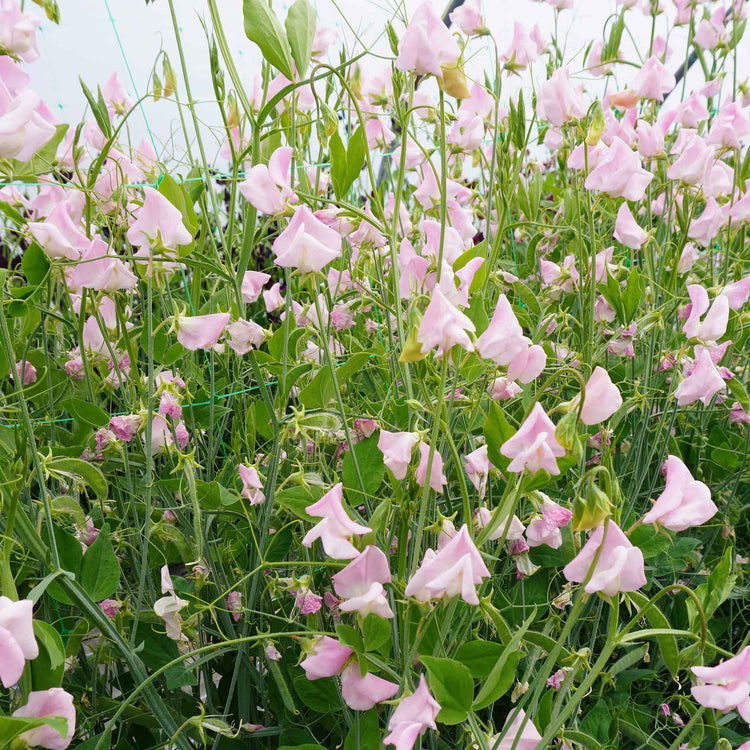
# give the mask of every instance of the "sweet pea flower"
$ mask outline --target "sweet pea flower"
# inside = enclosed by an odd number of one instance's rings
[[[505,294],[501,293],[498,299],[492,318],[488,327],[476,340],[476,350],[482,358],[491,360],[501,366],[507,366],[515,356],[528,347],[529,339],[523,335],[523,331]]]
[[[705,208],[699,217],[692,217],[688,230],[688,237],[697,242],[703,247],[708,247],[713,243],[719,232],[727,221],[726,210],[719,206],[713,197],[708,197]]]
[[[724,294],[719,294],[709,308],[709,299],[707,291],[699,284],[692,284],[687,287],[688,294],[691,300],[690,310],[682,329],[687,338],[694,338],[703,341],[716,341],[723,336],[727,329],[730,304],[729,298]]]
[[[248,500],[252,506],[262,504],[265,500],[265,496],[263,492],[263,483],[255,467],[239,464],[238,469],[238,473],[242,482],[243,486],[240,496]]]
[[[428,2],[423,2],[413,15],[398,46],[398,56],[395,63],[397,69],[404,72],[414,72],[420,75],[432,74],[440,78],[443,74],[442,66],[455,64],[460,55],[460,49],[456,40]]]
[[[322,636],[316,640],[312,649],[300,664],[306,674],[308,680],[316,680],[333,676],[337,674],[343,669],[344,665],[354,652],[350,647],[341,645],[338,640],[327,636]]]
[[[597,424],[606,420],[610,417],[619,409],[623,402],[619,389],[613,384],[607,371],[597,365],[586,384],[584,401],[580,416],[582,422],[589,426]]]
[[[514,31],[512,40],[510,45],[500,58],[509,63],[510,69],[520,68],[524,68],[536,60],[538,51],[540,51],[524,25],[518,21],[514,21]]]
[[[441,707],[430,693],[423,674],[420,677],[418,688],[412,695],[402,698],[389,721],[388,727],[389,733],[383,740],[384,745],[395,745],[397,750],[411,750],[419,736],[423,735],[428,728],[436,729],[436,719]]]
[[[584,183],[586,189],[599,191],[614,197],[621,197],[631,201],[640,201],[644,196],[647,187],[653,179],[653,175],[642,167],[639,156],[621,138],[615,137],[611,144],[598,160],[596,167],[592,169]]]
[[[253,303],[259,299],[264,286],[272,277],[268,274],[257,271],[246,271],[243,277],[241,288],[242,301],[247,304]]]
[[[242,599],[242,593],[236,590],[230,592],[227,597],[227,607],[234,621],[238,623],[242,616],[242,610],[243,606]]]
[[[401,480],[405,478],[414,448],[420,440],[418,433],[402,432],[391,432],[381,429],[378,440],[378,447],[383,454],[385,466],[393,473],[395,479]]]
[[[53,209],[45,221],[39,222],[30,222],[28,226],[29,232],[50,259],[65,259],[73,261],[77,261],[85,250],[90,246],[90,241],[72,219],[69,203],[62,202]]]
[[[357,611],[363,618],[372,613],[387,619],[395,617],[388,603],[383,584],[391,582],[391,574],[386,556],[380,549],[369,544],[356,558],[343,569],[332,576],[335,591],[343,600],[339,605],[340,611]]]
[[[266,335],[266,331],[257,323],[240,318],[226,326],[226,332],[229,336],[225,343],[238,355],[244,355],[254,348],[258,348],[265,341]]]
[[[284,306],[285,302],[284,298],[281,294],[281,286],[280,282],[276,282],[269,290],[264,290],[262,293],[266,310],[269,313],[279,309]]]
[[[0,60],[8,60],[0,65],[0,158],[17,160],[26,162],[55,135],[55,128],[48,119],[49,112],[34,91],[25,88],[28,78],[17,66],[4,56],[0,56]]]
[[[539,743],[542,738],[535,726],[531,720],[526,720],[526,714],[522,709],[517,712],[515,717],[511,722],[507,729],[504,737],[499,743],[495,740],[494,745],[491,740],[488,746],[496,750],[511,750],[512,747],[516,750],[537,750]]]
[[[162,597],[155,602],[153,607],[154,613],[164,621],[166,628],[166,635],[171,639],[177,641],[184,641],[188,639],[183,633],[181,628],[182,622],[179,613],[182,609],[188,606],[189,602],[182,599],[171,593],[170,595]]]
[[[633,90],[639,98],[662,102],[665,95],[669,94],[676,85],[675,75],[654,55],[645,62],[631,84]]]
[[[12,713],[13,717],[22,718],[33,718],[59,717],[66,720],[66,731],[63,736],[53,727],[45,724],[20,734],[18,738],[24,740],[29,747],[40,747],[52,750],[63,750],[70,745],[76,728],[76,712],[73,701],[73,696],[63,689],[58,687],[54,687],[46,690],[29,692],[26,704]]]
[[[718,113],[711,122],[709,133],[706,140],[710,144],[720,147],[739,149],[745,144],[750,136],[750,120],[737,102],[728,102],[722,106]]]
[[[747,302],[750,297],[750,274],[739,281],[728,283],[721,291],[721,295],[727,297],[730,308],[734,310],[740,310]]]
[[[695,361],[692,368],[676,389],[675,395],[679,406],[684,406],[699,400],[707,407],[713,396],[725,387],[724,380],[712,359],[711,355],[708,349],[704,347],[696,347]]]
[[[108,79],[102,87],[101,91],[110,119],[117,115],[124,115],[133,105],[133,101],[127,94],[123,85],[116,72],[112,72]]]
[[[461,312],[445,297],[438,287],[434,288],[431,299],[426,309],[417,333],[417,339],[421,346],[421,352],[426,354],[437,346],[436,358],[441,358],[457,344],[467,351],[473,351],[474,347],[467,333],[476,331],[474,324],[466,315]]]
[[[701,181],[714,158],[714,148],[708,145],[703,138],[693,133],[686,138],[678,152],[678,156],[672,164],[667,168],[667,178],[677,180],[689,185],[695,185]],[[677,151],[674,146],[673,152]]]
[[[216,313],[191,317],[185,316],[177,316],[175,320],[177,331],[177,341],[190,351],[195,351],[199,349],[209,349],[215,346],[228,323],[231,317],[229,313]]]
[[[135,413],[130,415],[123,415],[112,417],[109,423],[109,428],[113,433],[117,439],[123,442],[130,442],[136,433],[140,429],[141,421],[141,417]]]
[[[559,548],[562,544],[562,537],[560,528],[568,524],[572,518],[572,512],[556,503],[541,492],[543,499],[541,510],[541,517],[534,518],[528,525],[526,529],[526,538],[529,546],[534,547],[545,545],[555,549]]]
[[[303,273],[322,270],[329,262],[341,256],[341,236],[334,230],[324,224],[312,214],[307,206],[300,206],[295,212],[288,225],[273,242],[273,251],[276,256],[275,264],[284,267],[298,268]]]
[[[490,466],[488,455],[488,449],[486,445],[483,445],[465,456],[466,461],[465,466],[466,473],[474,487],[479,491],[480,498],[484,498]]]
[[[174,251],[178,246],[191,244],[193,238],[183,223],[181,212],[163,195],[153,188],[146,186],[144,190],[144,204],[133,214],[137,217],[131,224],[127,234],[127,239],[132,245],[142,248],[152,248],[160,243],[163,248]]]
[[[554,72],[550,78],[541,85],[538,91],[538,96],[536,108],[537,114],[541,119],[546,120],[559,127],[569,121],[583,117],[586,113],[587,109],[580,86],[575,86],[570,82],[568,68],[560,68]]]
[[[601,592],[607,596],[612,597],[618,592],[628,592],[637,590],[646,584],[643,554],[639,548],[632,545],[614,521],[610,520],[596,529],[575,558],[564,567],[563,573],[569,582],[583,583],[592,567],[597,552],[602,548],[590,579],[584,588],[587,593]]]
[[[297,197],[291,188],[290,168],[293,151],[292,147],[279,147],[271,154],[267,166],[263,164],[257,164],[250,169],[245,180],[237,185],[241,193],[261,214],[274,215],[283,213],[290,202],[296,201]]]
[[[26,660],[35,659],[40,652],[33,632],[32,616],[34,603],[28,600],[13,601],[5,596],[0,596],[0,680],[5,688],[9,688],[17,684],[23,672]]]
[[[37,381],[37,371],[34,365],[26,360],[22,360],[16,363],[16,375],[25,387],[32,384]],[[12,380],[15,376],[11,370],[10,375]]]
[[[123,289],[131,289],[137,285],[138,278],[128,267],[98,235],[90,243],[69,276],[69,286],[77,288],[87,288],[97,291],[112,292]]]
[[[303,546],[310,547],[316,539],[320,539],[327,556],[336,559],[351,559],[356,557],[359,553],[349,540],[351,536],[370,533],[372,529],[354,522],[348,516],[343,506],[342,497],[343,484],[338,483],[318,501],[304,509],[309,516],[323,518],[305,536],[302,541]]]
[[[442,494],[442,487],[448,482],[443,473],[443,462],[442,457],[439,452],[435,449],[433,456],[431,467],[429,483],[430,487],[437,492]],[[427,480],[427,468],[429,460],[430,450],[430,446],[421,441],[419,445],[420,461],[415,473],[416,481],[423,488]]]
[[[643,519],[643,523],[657,523],[667,529],[678,532],[693,526],[698,526],[706,522],[718,512],[716,505],[712,502],[709,488],[704,483],[694,479],[686,465],[676,456],[670,455],[666,462],[666,487]]]
[[[726,712],[730,710],[737,709],[741,717],[750,725],[750,646],[746,646],[739,654],[720,663],[713,667],[695,666],[690,669],[700,681],[705,684],[694,685],[691,689],[693,696],[701,705]]]
[[[565,450],[555,437],[555,426],[549,418],[540,403],[536,402],[531,412],[514,436],[508,439],[500,448],[502,455],[512,459],[508,467],[508,471],[520,473],[526,470],[532,475],[543,469],[552,475],[560,474],[556,459],[565,456]]]
[[[629,208],[627,203],[623,203],[618,211],[614,232],[613,234],[614,238],[627,247],[634,250],[640,249],[648,237],[647,233],[638,225]]]
[[[509,380],[505,377],[498,377],[488,382],[487,390],[493,400],[509,400],[522,393],[522,388],[517,384]]]
[[[531,382],[541,374],[546,364],[547,356],[543,348],[539,345],[531,345],[517,353],[508,365],[507,376],[509,380],[518,380],[522,383],[526,384]]]
[[[353,710],[364,711],[368,710],[380,702],[392,698],[398,691],[399,685],[369,673],[362,677],[358,664],[352,662],[343,671],[341,675],[342,686],[341,684],[342,696],[347,705]]]
[[[481,0],[467,0],[463,4],[449,14],[450,21],[462,31],[469,36],[483,34],[486,30],[485,24],[481,14]]]
[[[2,0],[0,7],[0,46],[3,50],[3,54],[15,55],[27,63],[34,62],[39,56],[36,39],[36,32],[40,27],[40,19],[32,13],[23,13],[16,0]]]
[[[405,590],[406,596],[412,596],[422,603],[445,597],[449,599],[459,594],[469,604],[478,605],[479,601],[475,586],[490,574],[480,554],[469,535],[467,527],[465,523],[452,539],[436,554],[432,549],[428,549],[419,568],[409,581]]]

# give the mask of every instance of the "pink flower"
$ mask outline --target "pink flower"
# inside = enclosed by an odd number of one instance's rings
[[[714,149],[706,144],[703,138],[693,133],[683,142],[678,157],[668,168],[666,176],[670,179],[679,180],[685,184],[694,185],[701,181],[714,158]]]
[[[40,19],[32,13],[23,13],[17,2],[13,0],[4,0],[0,6],[0,47],[5,53],[19,57],[28,64],[39,58],[39,54],[36,41],[36,32],[40,27]]]
[[[463,5],[452,11],[449,17],[452,23],[456,25],[459,29],[469,36],[482,34],[485,30],[485,25],[481,13],[481,0],[466,0]]]
[[[532,475],[543,469],[552,475],[560,474],[556,459],[565,456],[565,450],[555,438],[555,426],[549,418],[539,402],[536,402],[531,412],[514,436],[507,440],[500,448],[501,454],[512,460],[508,467],[508,471],[520,473],[526,469]]]
[[[322,636],[315,643],[312,649],[300,664],[306,674],[308,680],[315,680],[334,676],[340,672],[346,662],[354,653],[350,647],[340,645],[339,641],[327,636]]]
[[[531,345],[517,353],[508,365],[507,376],[508,380],[518,380],[522,383],[526,384],[531,382],[541,374],[546,364],[547,356],[543,348],[539,345]]]
[[[594,425],[604,421],[614,414],[620,407],[623,402],[619,389],[613,384],[607,371],[597,365],[586,384],[584,401],[580,417],[582,422],[586,425]]]
[[[399,685],[369,673],[363,676],[361,675],[359,665],[351,662],[343,671],[341,676],[342,684],[342,696],[349,707],[354,710],[364,711],[368,710],[378,703],[391,698],[398,692]]]
[[[664,134],[658,125],[650,125],[646,121],[640,120],[636,128],[638,152],[645,157],[655,157],[663,153],[665,147]]]
[[[537,750],[539,742],[542,738],[535,726],[531,720],[526,721],[526,714],[521,708],[506,730],[506,734],[500,742],[490,743],[494,750],[526,750]],[[521,730],[522,723],[524,726]]]
[[[283,213],[289,203],[294,201],[298,198],[291,188],[290,171],[293,149],[289,147],[279,147],[271,155],[267,166],[263,164],[257,164],[250,169],[245,180],[237,185],[241,193],[260,213],[271,215]]]
[[[488,450],[486,445],[483,445],[465,456],[466,461],[465,466],[466,473],[474,487],[478,490],[480,498],[484,498],[490,466],[488,455]]]
[[[488,538],[491,542],[502,538],[505,534],[505,541],[512,542],[520,540],[523,536],[525,531],[525,527],[518,517],[514,515],[501,520],[496,529],[492,532]],[[475,520],[477,529],[481,530],[490,522],[492,515],[488,508],[481,506],[475,513]]]
[[[124,602],[112,599],[105,599],[98,603],[100,610],[109,618],[114,620],[122,606]]]
[[[301,615],[315,614],[321,609],[322,603],[322,597],[308,590],[304,590],[296,593],[295,602],[300,609]]]
[[[110,247],[97,236],[91,242],[84,251],[80,259],[70,274],[69,283],[71,287],[92,289],[97,291],[112,292],[122,289],[131,289],[137,285],[138,279],[130,269],[114,252]]]
[[[210,349],[215,345],[226,327],[231,317],[229,313],[215,313],[205,315],[189,317],[185,316],[178,316],[175,321],[177,326],[177,341],[187,349],[193,351],[200,349]]]
[[[63,202],[54,208],[44,222],[29,222],[28,227],[31,235],[39,244],[50,259],[65,259],[75,261],[79,259],[83,251],[89,247],[90,241],[81,230],[79,225],[72,219],[69,204]]]
[[[692,695],[701,705],[726,712],[730,710],[737,709],[742,718],[750,724],[750,646],[746,646],[740,653],[733,657],[724,661],[713,667],[695,666],[691,668],[693,673],[705,684],[695,685],[691,688]]]
[[[719,206],[713,197],[709,197],[703,210],[700,216],[691,219],[688,231],[688,237],[697,242],[704,247],[711,245],[726,222],[728,217],[725,209]]]
[[[557,690],[561,686],[565,679],[566,675],[565,669],[558,669],[547,681],[547,686],[553,689]]]
[[[676,84],[675,77],[656,56],[652,56],[642,66],[632,83],[632,87],[636,95],[640,98],[662,102],[665,95],[669,94]]]
[[[501,366],[507,366],[515,356],[528,347],[530,340],[525,336],[519,323],[505,294],[500,293],[493,316],[487,329],[476,339],[476,351],[485,359],[489,359]]]
[[[679,406],[684,406],[699,400],[707,407],[714,395],[725,387],[724,380],[712,359],[709,350],[703,347],[696,347],[695,362],[693,367],[688,376],[684,378],[677,388],[675,394]]]
[[[445,597],[449,599],[459,594],[469,604],[478,605],[479,601],[475,586],[490,574],[480,554],[469,535],[467,527],[465,523],[452,539],[438,552],[428,549],[419,568],[409,581],[405,591],[406,596],[412,596],[419,601],[424,602]]]
[[[226,343],[237,355],[244,355],[254,348],[258,348],[265,341],[266,335],[266,331],[257,323],[240,318],[226,326],[226,333],[230,336]]]
[[[116,72],[113,71],[101,89],[103,98],[110,117],[111,119],[116,115],[124,115],[133,105],[133,101],[127,94],[123,85]]]
[[[13,601],[5,596],[0,596],[0,680],[5,688],[9,688],[17,684],[21,677],[27,659],[35,659],[39,653],[38,646],[33,631],[32,615],[33,611],[33,602],[29,600]]]
[[[686,465],[676,456],[670,455],[667,459],[666,487],[643,519],[643,523],[657,523],[667,529],[678,532],[693,526],[698,526],[706,522],[718,512],[716,505],[712,502],[709,488],[704,483],[694,479]]]
[[[76,712],[73,702],[73,696],[61,688],[54,687],[46,690],[30,692],[25,705],[13,712],[13,717],[30,718],[59,717],[66,720],[66,731],[63,736],[54,728],[48,725],[42,725],[22,733],[19,738],[25,741],[31,747],[42,747],[51,750],[63,750],[69,746],[75,733],[76,721]]]
[[[227,607],[235,622],[238,622],[241,618],[243,605],[241,592],[235,590],[230,592],[227,597]]]
[[[429,483],[430,487],[437,492],[442,494],[443,485],[447,484],[447,480],[443,473],[443,462],[442,457],[439,452],[435,449],[433,456],[431,467]],[[420,442],[419,447],[420,461],[415,473],[416,480],[420,487],[424,487],[427,479],[427,468],[429,460],[430,450],[430,446],[424,442]]]
[[[568,581],[581,583],[585,580],[592,568],[596,554],[602,548],[590,579],[584,588],[587,593],[601,592],[607,596],[612,597],[618,592],[636,591],[646,584],[643,555],[639,547],[634,547],[614,521],[610,520],[596,529],[575,558],[564,567],[563,573]]]
[[[441,78],[443,74],[441,66],[454,64],[460,55],[460,49],[453,36],[428,2],[423,2],[413,15],[398,46],[399,53],[395,63],[397,69],[405,72],[410,71],[422,75],[432,74]]]
[[[420,675],[418,688],[412,695],[402,698],[390,719],[388,727],[390,733],[383,740],[384,745],[395,745],[397,750],[411,750],[418,737],[424,734],[428,728],[436,729],[436,718],[441,708],[429,691],[424,675]]]
[[[390,469],[396,479],[401,481],[405,478],[414,448],[420,440],[418,433],[402,432],[391,432],[381,429],[378,440],[378,447],[383,454],[385,466]]]
[[[634,250],[639,250],[646,240],[648,235],[636,222],[627,204],[623,203],[618,211],[615,229],[613,234],[614,238],[626,246]]]
[[[262,294],[267,313],[273,312],[284,306],[285,302],[280,290],[281,286],[280,283],[276,283],[268,290],[264,290]]]
[[[341,236],[334,230],[328,227],[313,215],[307,206],[299,206],[286,227],[273,243],[273,250],[276,257],[275,264],[284,267],[298,268],[302,272],[319,271],[331,261],[341,256]]]
[[[39,149],[47,143],[55,134],[55,128],[49,120],[49,112],[36,93],[26,87],[28,77],[5,55],[0,63],[0,159],[14,159],[24,162],[29,161]]]
[[[271,279],[271,275],[258,271],[246,271],[243,277],[241,288],[241,293],[243,301],[247,304],[253,303],[258,300],[261,294],[263,286]]]
[[[750,424],[750,411],[745,411],[739,402],[734,402],[731,407],[729,417],[730,422],[739,423]]]
[[[542,517],[533,519],[529,524],[526,530],[526,538],[530,547],[545,545],[555,549],[559,548],[562,544],[562,537],[560,528],[568,524],[572,517],[572,512],[556,503],[541,492],[543,497],[542,508]]]
[[[136,220],[132,222],[127,233],[128,241],[133,245],[142,248],[154,248],[160,246],[168,250],[176,250],[178,246],[190,244],[193,238],[184,225],[180,211],[164,196],[153,188],[147,186],[143,188],[145,198],[142,207],[135,212]]]
[[[249,501],[251,505],[257,505],[262,504],[265,500],[265,496],[263,492],[263,483],[257,471],[254,467],[241,464],[238,467],[238,472],[243,485],[241,496]]]
[[[475,327],[472,321],[464,314],[459,311],[441,292],[439,288],[435,287],[421,323],[418,330],[417,339],[421,344],[421,352],[426,354],[437,346],[436,358],[441,358],[455,346],[460,346],[467,351],[473,351],[474,347],[467,332],[475,332]]]
[[[739,281],[728,283],[721,291],[721,295],[726,296],[729,302],[729,307],[734,310],[738,310],[742,308],[750,296],[750,274]]]
[[[37,379],[37,371],[34,365],[26,360],[22,360],[16,363],[16,374],[23,385],[26,386],[33,384]],[[10,374],[11,379],[15,379],[12,370]]]
[[[516,68],[524,68],[536,60],[538,52],[541,51],[522,23],[514,20],[514,31],[512,40],[509,47],[500,58],[511,64],[508,66],[513,70]]]
[[[386,556],[380,549],[369,544],[356,558],[343,569],[332,576],[335,591],[343,599],[338,606],[341,611],[357,611],[363,618],[372,613],[384,618],[392,618],[394,615],[388,603],[383,584],[391,582],[391,574]]]
[[[735,102],[728,102],[722,106],[717,115],[713,118],[707,139],[707,143],[721,147],[740,149],[750,136],[750,121],[740,106]]]
[[[692,284],[687,287],[688,294],[691,300],[688,317],[682,329],[686,336],[704,341],[717,341],[726,331],[730,307],[728,297],[723,294],[718,294],[709,310],[709,299],[707,291],[699,284]],[[705,317],[701,319],[705,312]]]
[[[268,644],[264,650],[267,658],[271,661],[279,661],[282,656],[278,649],[272,644]]]
[[[306,534],[302,541],[303,546],[310,547],[316,539],[320,539],[327,555],[335,559],[351,559],[356,557],[359,553],[349,540],[351,536],[370,533],[372,529],[353,522],[348,516],[343,507],[342,496],[343,484],[338,483],[318,501],[305,509],[309,515],[323,519]]]
[[[536,110],[539,117],[559,127],[571,120],[583,117],[586,113],[587,109],[580,86],[574,86],[569,79],[569,72],[567,68],[560,68],[554,72],[550,78],[539,87]]]
[[[510,381],[505,377],[498,377],[488,382],[487,391],[494,400],[510,400],[522,392],[522,388],[514,382]]]
[[[603,155],[598,159],[596,167],[590,172],[584,183],[585,187],[590,190],[597,190],[613,197],[621,197],[631,201],[638,201],[643,198],[647,187],[653,179],[653,174],[642,168],[639,156],[624,141],[616,137]]]
[[[141,423],[141,416],[133,414],[131,415],[124,415],[112,417],[109,423],[109,427],[112,431],[117,439],[127,443],[131,440],[140,427]]]

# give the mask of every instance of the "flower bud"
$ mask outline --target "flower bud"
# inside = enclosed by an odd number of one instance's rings
[[[571,527],[573,531],[579,531],[593,529],[601,525],[612,514],[612,505],[608,496],[594,483],[590,483],[584,495],[577,496],[573,504],[573,515]]]
[[[469,89],[463,69],[457,66],[452,67],[440,66],[443,73],[442,77],[438,79],[441,89],[449,95],[457,99],[466,99],[470,97],[471,93]]]

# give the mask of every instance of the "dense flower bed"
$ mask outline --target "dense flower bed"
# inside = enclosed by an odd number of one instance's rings
[[[103,85],[83,88],[89,112],[82,125],[59,125],[36,94],[24,64],[35,60],[38,18],[13,0],[1,0],[0,16],[0,209],[3,221],[0,322],[0,747],[64,747],[450,748],[750,748],[750,638],[747,589],[749,488],[750,94],[736,63],[746,24],[747,3],[620,0],[604,31],[581,53],[516,20],[510,46],[501,52],[476,0],[467,0],[443,20],[427,1],[387,25],[390,54],[344,53],[307,0],[293,2],[283,23],[264,0],[243,0],[245,31],[265,59],[251,86],[228,51],[217,0],[207,0],[209,55],[223,148],[213,163],[187,87],[190,63],[179,45],[179,67],[164,56],[148,95],[179,101],[190,164],[158,160],[153,141],[131,142],[128,119],[138,106],[114,73]],[[629,20],[642,10],[651,21],[651,37],[626,44]],[[573,0],[550,0],[557,30]]]

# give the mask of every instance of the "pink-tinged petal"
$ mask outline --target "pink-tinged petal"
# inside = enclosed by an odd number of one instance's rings
[[[168,250],[176,250],[178,246],[190,244],[193,238],[184,225],[180,211],[164,196],[156,190],[147,186],[144,190],[144,204],[136,213],[136,219],[131,225],[127,233],[128,240],[132,245],[144,248],[153,247],[160,241],[164,248]]]
[[[381,429],[378,440],[378,447],[383,454],[385,466],[390,469],[396,479],[401,481],[405,478],[414,448],[419,441],[418,433],[402,432],[391,432]]]
[[[315,680],[334,676],[342,670],[346,662],[354,653],[350,647],[341,645],[336,639],[323,635],[315,644],[312,650],[300,664],[306,674],[308,680]]]
[[[47,724],[24,732],[20,736],[30,747],[42,747],[51,750],[63,750],[70,745],[76,728],[76,712],[73,701],[73,696],[61,688],[51,688],[47,690],[30,692],[25,705],[13,712],[14,717],[30,718],[61,717],[67,721],[66,732],[62,737],[57,730]]]
[[[19,646],[25,659],[35,659],[39,653],[38,645],[33,630],[33,603],[29,600],[12,601],[6,596],[0,596],[0,626],[9,631]]]
[[[341,676],[342,682],[342,696],[349,707],[354,710],[364,711],[368,710],[378,703],[391,698],[398,692],[399,685],[383,679],[370,673],[362,677],[359,667],[355,662],[345,668]]]
[[[505,457],[513,459],[507,469],[519,473],[526,469],[531,475],[543,469],[554,475],[560,474],[555,459],[565,456],[565,450],[555,437],[555,426],[549,418],[539,402],[536,402],[530,414],[521,426],[516,434],[508,440],[501,446],[500,451]]]
[[[330,262],[341,255],[341,236],[334,230],[328,227],[315,217],[306,206],[300,206],[295,212],[288,225],[273,243],[273,250],[276,257],[275,262],[278,266],[297,268],[303,272],[319,271]]]
[[[177,318],[177,341],[187,349],[193,351],[200,349],[210,349],[215,345],[229,322],[231,315],[227,313],[215,313],[206,315],[187,317],[181,316]]]
[[[11,632],[0,625],[0,680],[5,688],[9,688],[17,684],[21,677],[25,666],[25,658],[20,646]]]
[[[603,422],[613,415],[622,405],[623,401],[619,389],[613,384],[607,371],[597,365],[586,384],[584,401],[580,417],[582,422],[587,425],[593,425]]]

